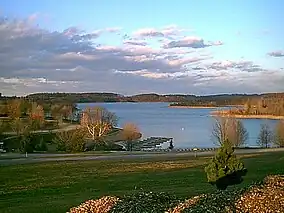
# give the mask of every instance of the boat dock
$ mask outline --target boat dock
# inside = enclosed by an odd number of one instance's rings
[[[149,151],[154,149],[158,149],[158,147],[165,143],[168,143],[173,140],[173,138],[161,137],[149,137],[149,138],[139,141],[133,145],[133,151]]]

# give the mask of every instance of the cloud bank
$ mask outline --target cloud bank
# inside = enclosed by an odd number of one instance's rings
[[[150,92],[165,93],[188,93],[199,94],[279,91],[283,90],[284,75],[282,71],[266,69],[250,60],[233,61],[229,60],[217,60],[212,53],[204,54],[203,49],[218,51],[219,46],[226,45],[221,41],[210,41],[210,38],[203,38],[192,35],[192,31],[172,25],[158,29],[150,28],[136,30],[127,36],[123,36],[123,29],[116,27],[110,27],[103,29],[95,29],[90,33],[76,27],[70,27],[62,31],[53,31],[41,28],[34,24],[36,17],[23,20],[15,20],[4,18],[0,18],[0,91],[6,95],[24,95],[30,93],[43,92],[113,92],[127,94]],[[118,41],[122,41],[119,45],[103,44],[98,41],[108,33]],[[269,56],[283,57],[283,52],[271,52]]]

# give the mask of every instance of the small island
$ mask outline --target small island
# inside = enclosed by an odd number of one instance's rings
[[[264,98],[248,100],[243,106],[239,107],[233,107],[227,110],[220,110],[214,111],[210,114],[213,116],[228,117],[233,117],[243,119],[273,119],[277,120],[280,119],[284,119],[284,99],[282,98],[275,97],[273,98]]]
[[[171,108],[191,108],[204,109],[208,108],[206,109],[214,109],[218,107],[216,104],[217,103],[211,102],[208,103],[204,102],[189,101],[187,102],[182,102],[170,103],[168,107]]]

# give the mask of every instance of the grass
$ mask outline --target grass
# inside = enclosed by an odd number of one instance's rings
[[[0,212],[6,213],[10,212],[25,213],[51,212],[53,213],[66,212],[70,207],[75,206],[88,199],[93,199],[105,195],[121,195],[141,190],[160,191],[172,193],[182,197],[188,197],[203,193],[213,192],[214,188],[206,182],[206,177],[204,171],[204,165],[208,162],[208,158],[202,157],[196,159],[181,157],[174,159],[166,159],[163,157],[153,159],[127,160],[84,161],[68,162],[55,162],[31,164],[7,166],[0,166]],[[243,183],[237,187],[245,186],[257,180],[262,180],[267,174],[284,174],[284,152],[276,152],[254,155],[247,155],[242,157],[249,171]]]

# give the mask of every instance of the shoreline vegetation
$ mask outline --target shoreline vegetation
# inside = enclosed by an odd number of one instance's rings
[[[193,106],[187,105],[189,106],[185,105],[169,105],[168,108],[186,108],[201,109],[215,109],[219,107],[213,106]]]
[[[264,119],[279,120],[284,119],[284,116],[282,115],[278,115],[260,114],[241,114],[233,113],[229,110],[220,110],[218,111],[214,111],[210,113],[211,116],[220,117],[232,117],[242,119]]]

